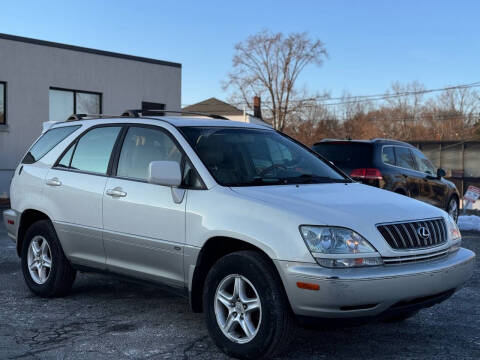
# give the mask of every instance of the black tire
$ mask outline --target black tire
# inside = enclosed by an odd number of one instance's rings
[[[456,207],[455,206],[456,212],[453,217],[456,223],[457,221],[458,223],[459,209],[459,201],[457,197],[458,196],[452,195],[454,196],[451,196],[447,204],[447,205],[446,211],[450,214],[450,209],[452,201],[455,201]]]
[[[225,256],[216,262],[209,272],[205,283],[203,295],[203,304],[207,328],[211,337],[217,346],[225,353],[230,356],[241,359],[265,359],[279,354],[287,348],[293,335],[296,326],[293,313],[288,302],[281,280],[273,264],[263,255],[254,251],[239,251]],[[262,308],[260,325],[254,338],[247,343],[239,344],[226,337],[217,323],[215,312],[215,297],[217,288],[222,280],[233,274],[238,274],[249,280],[257,290]]]
[[[76,270],[72,268],[62,249],[54,228],[52,224],[49,220],[42,220],[34,223],[27,229],[23,243],[21,257],[21,264],[23,275],[27,285],[32,292],[42,297],[56,297],[65,296],[70,290],[75,279],[76,274]],[[51,258],[51,267],[46,282],[40,284],[34,281],[28,269],[28,249],[35,236],[41,236],[46,240],[50,248]]]
[[[393,323],[402,322],[414,316],[419,312],[417,311],[411,311],[413,312],[408,312],[390,316],[386,316],[383,320],[383,322],[389,323]]]

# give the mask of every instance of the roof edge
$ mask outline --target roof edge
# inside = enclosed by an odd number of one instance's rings
[[[32,44],[43,46],[51,47],[68,50],[81,52],[117,58],[142,62],[178,68],[182,68],[182,64],[178,63],[161,60],[125,54],[101,50],[66,44],[36,39],[1,33],[0,34],[0,39],[8,40]]]

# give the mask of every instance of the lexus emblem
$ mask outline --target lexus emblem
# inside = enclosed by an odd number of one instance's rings
[[[418,236],[419,234],[422,238],[426,239],[430,237],[430,232],[427,227],[423,226],[422,226],[417,229]]]

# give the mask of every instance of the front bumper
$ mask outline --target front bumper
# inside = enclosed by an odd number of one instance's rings
[[[432,261],[400,265],[393,265],[365,268],[343,269],[328,269],[315,264],[309,264],[284,261],[276,261],[276,265],[282,278],[290,303],[295,314],[308,317],[337,318],[376,316],[388,310],[405,303],[415,303],[416,300],[455,291],[466,281],[470,278],[473,272],[475,255],[472,251],[462,248],[456,252],[444,258]],[[297,282],[314,283],[320,286],[318,291],[298,288]]]
[[[15,242],[17,241],[19,222],[20,222],[20,217],[18,213],[14,210],[13,209],[10,209],[3,211],[3,218],[5,226],[7,231],[7,235]]]

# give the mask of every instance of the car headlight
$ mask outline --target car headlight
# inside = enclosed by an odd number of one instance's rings
[[[447,219],[447,229],[449,240],[451,241],[452,245],[450,248],[450,252],[453,252],[458,250],[461,246],[461,240],[462,240],[460,231],[454,219],[450,216],[448,216]]]
[[[308,248],[319,265],[327,267],[342,268],[383,265],[383,262],[379,254],[373,246],[365,239],[360,235],[354,231],[346,228],[302,225],[300,228],[300,233]]]

